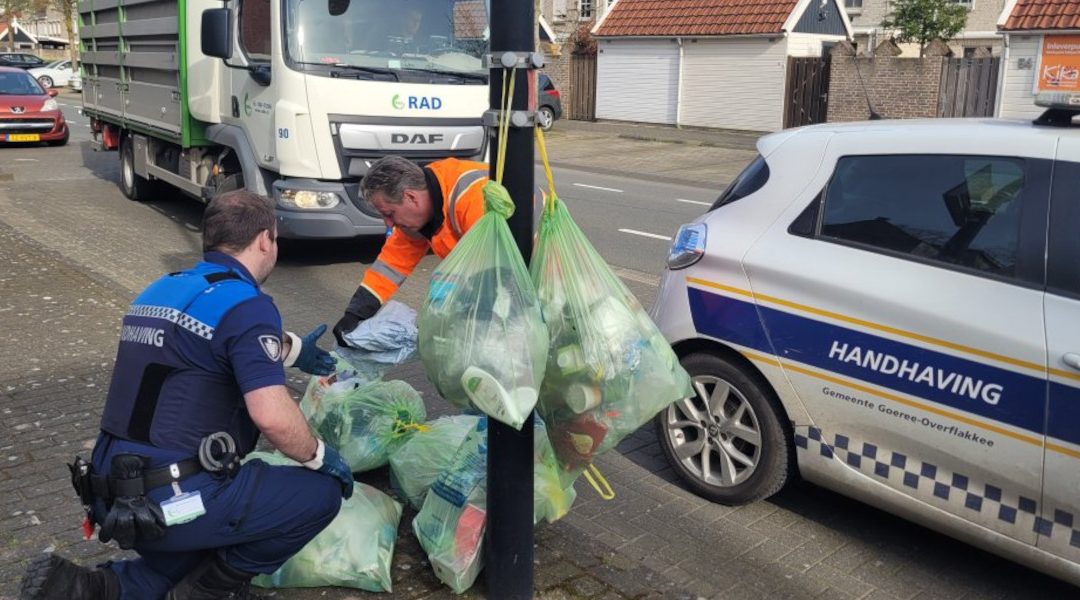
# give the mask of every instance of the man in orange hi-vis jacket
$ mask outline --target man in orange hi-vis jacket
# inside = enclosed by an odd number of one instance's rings
[[[388,227],[394,227],[376,260],[366,272],[363,279],[333,331],[339,345],[346,346],[344,336],[355,329],[360,322],[373,316],[396,291],[430,249],[441,258],[445,258],[461,238],[484,213],[482,189],[488,178],[489,166],[485,163],[447,158],[422,167],[400,156],[387,156],[375,163],[361,182],[362,195],[380,213]]]

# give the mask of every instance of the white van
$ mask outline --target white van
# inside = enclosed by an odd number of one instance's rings
[[[679,229],[652,314],[694,380],[697,395],[670,407],[656,418],[660,442],[672,466],[696,493],[725,504],[746,503],[772,495],[794,474],[1073,583],[1080,584],[1080,130],[1068,127],[1072,115],[1056,113],[1060,126],[990,120],[881,121],[814,126],[770,135],[758,141],[759,156],[700,219]]]

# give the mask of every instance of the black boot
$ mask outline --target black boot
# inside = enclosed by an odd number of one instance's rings
[[[54,554],[48,554],[32,561],[28,567],[21,584],[19,600],[118,600],[120,596],[119,580],[114,572],[109,568],[88,569]]]
[[[215,555],[207,558],[183,579],[166,595],[165,600],[262,600],[261,596],[250,593],[249,582],[256,575],[233,568]]]

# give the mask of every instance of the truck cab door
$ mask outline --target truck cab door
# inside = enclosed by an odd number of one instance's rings
[[[1045,307],[1049,365],[1048,373],[1049,381],[1048,426],[1044,465],[1044,489],[1041,517],[1036,526],[1039,547],[1074,563],[1080,562],[1080,238],[1077,234],[1080,229],[1080,140],[1062,135],[1055,165],[1051,205]]]
[[[222,115],[223,122],[238,126],[245,131],[252,146],[256,151],[256,160],[264,166],[270,166],[274,159],[271,155],[274,144],[273,132],[274,106],[276,99],[272,57],[274,16],[280,4],[266,0],[237,0],[230,5],[235,15],[234,24],[235,51],[225,75],[227,99],[222,105],[226,109]]]

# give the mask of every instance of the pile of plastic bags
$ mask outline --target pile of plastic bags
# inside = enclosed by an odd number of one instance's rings
[[[462,408],[472,406],[518,430],[536,404],[546,362],[548,336],[529,274],[506,223],[515,206],[504,187],[490,180],[484,188],[485,213],[462,238],[433,274],[428,296],[418,318],[419,352],[429,379],[442,397]]]
[[[344,501],[340,512],[328,526],[276,571],[269,575],[261,575],[252,580],[254,585],[270,588],[288,588],[334,586],[354,588],[375,592],[391,591],[391,563],[403,506],[374,487],[355,482],[353,497]],[[304,468],[280,453],[253,452],[245,460],[260,459],[269,464]]]

